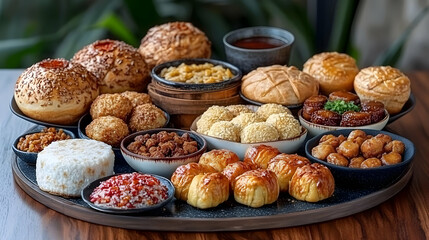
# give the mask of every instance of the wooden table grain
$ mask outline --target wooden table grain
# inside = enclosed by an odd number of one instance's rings
[[[190,239],[329,239],[429,239],[429,159],[429,148],[427,144],[429,139],[429,124],[427,124],[429,117],[429,88],[429,72],[413,72],[407,74],[412,82],[412,91],[416,98],[416,105],[413,111],[388,126],[399,134],[413,141],[416,147],[413,177],[406,187],[395,196],[381,204],[368,210],[343,218],[309,225],[277,229],[235,232],[203,233],[159,232],[130,230],[99,225],[71,218],[48,208],[29,197],[14,181],[11,166],[12,161],[15,157],[11,145],[15,138],[33,125],[13,115],[8,108],[13,93],[14,83],[22,70],[0,70],[0,118],[1,122],[0,151],[0,177],[1,181],[0,202],[0,239]]]

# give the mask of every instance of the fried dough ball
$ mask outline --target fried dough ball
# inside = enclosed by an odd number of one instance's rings
[[[124,138],[129,134],[129,130],[127,125],[122,119],[112,116],[103,116],[93,120],[90,124],[86,126],[85,131],[86,135],[90,138],[96,140],[106,143],[115,147],[119,146],[123,138]]]
[[[286,113],[291,114],[291,112],[288,108],[278,104],[270,103],[268,104],[264,104],[257,109],[256,113],[260,115],[265,121],[270,115],[278,113]]]
[[[268,123],[269,123],[274,126],[277,130],[280,136],[280,139],[287,139],[296,137],[300,135],[302,131],[302,128],[298,120],[294,118],[291,114],[285,113],[279,113],[277,114],[273,114],[268,117],[266,121]]]
[[[226,107],[214,105],[210,107],[202,114],[200,119],[196,122],[197,127],[197,131],[198,133],[207,134],[211,127],[215,122],[222,121],[228,121],[233,120],[234,116]]]
[[[337,154],[338,153],[349,159],[350,159],[359,155],[359,146],[357,143],[347,140],[343,142],[342,142],[336,150],[337,150]]]
[[[392,139],[389,135],[383,134],[378,134],[374,137],[376,138],[383,142],[383,145],[385,145],[390,142],[392,141]]]
[[[327,159],[327,162],[335,165],[347,167],[349,164],[349,162],[347,158],[346,158],[342,155],[338,153],[332,153],[328,155],[326,161]]]
[[[346,139],[343,135],[335,136],[331,134],[327,134],[329,135],[323,135],[319,141],[319,144],[326,144],[331,145],[335,148],[337,148],[340,144],[346,140]]]
[[[102,94],[97,97],[91,105],[90,110],[90,114],[93,119],[103,116],[114,116],[123,120],[126,121],[128,116],[132,110],[132,105],[131,101],[127,98],[118,93],[114,93],[112,94]]]
[[[301,167],[305,165],[309,165],[310,161],[306,158],[295,154],[285,154],[283,153],[278,155],[271,159],[268,165],[267,169],[272,171],[276,174],[281,192],[287,192],[288,190],[290,180],[298,167]]]
[[[349,140],[356,143],[360,146],[367,138],[367,136],[365,132],[361,130],[355,130],[351,132],[350,131],[349,137],[348,135],[347,140]]]
[[[312,156],[321,160],[326,160],[327,156],[332,153],[334,153],[336,152],[334,147],[332,145],[326,144],[320,144],[312,148],[311,152]]]
[[[377,158],[381,157],[381,155],[384,151],[384,145],[383,141],[378,138],[372,137],[372,138],[365,140],[362,144],[360,148],[362,155],[365,158],[373,158],[373,157]]]
[[[226,106],[226,109],[230,111],[234,116],[234,117],[238,116],[243,113],[253,113],[253,111],[251,109],[244,105],[228,105],[230,106]]]
[[[252,123],[260,122],[264,122],[264,119],[258,114],[252,112],[250,113],[242,113],[239,115],[233,118],[231,121],[233,123],[240,128],[240,133],[244,127],[245,127]]]
[[[402,155],[396,152],[389,152],[391,153],[386,153],[382,155],[381,159],[380,159],[383,165],[391,165],[399,163],[402,161]]]
[[[361,156],[360,156],[350,159],[349,163],[349,167],[352,168],[361,168],[361,165],[364,160],[366,160]]]
[[[141,93],[133,91],[124,91],[126,92],[122,92],[121,95],[127,98],[131,101],[132,105],[133,109],[134,108],[139,105],[142,105],[148,103],[152,103],[150,95],[145,93]]]
[[[240,129],[236,125],[231,122],[227,121],[218,121],[213,124],[210,128],[210,129],[207,133],[207,135],[234,142],[240,142]]]
[[[279,138],[279,134],[276,128],[270,124],[265,122],[261,122],[257,123],[253,123],[247,126],[242,130],[241,135],[241,143],[256,143],[260,142],[277,141]]]
[[[198,163],[203,165],[207,165],[212,167],[218,171],[219,172],[223,171],[223,170],[228,164],[240,161],[239,157],[233,152],[229,150],[223,149],[215,149],[210,151],[203,154],[200,158]]]
[[[376,158],[369,158],[365,160],[361,163],[361,168],[373,168],[382,166],[382,161],[381,163],[380,159]]]
[[[164,126],[167,120],[164,112],[152,104],[149,103],[145,104],[136,106],[132,112],[129,122],[130,129],[135,132],[150,129],[158,128]]]
[[[403,154],[405,150],[405,146],[404,143],[398,140],[394,140],[388,143],[384,146],[384,150],[387,152],[395,152],[401,154]]]
[[[227,177],[230,183],[230,189],[233,190],[235,185],[235,181],[237,177],[246,172],[251,170],[255,170],[257,167],[253,163],[247,162],[238,161],[229,164],[225,167],[221,173]]]

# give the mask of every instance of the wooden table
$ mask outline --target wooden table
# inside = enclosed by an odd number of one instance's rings
[[[425,106],[429,101],[429,72],[415,72],[407,74],[412,81],[412,91],[416,98],[417,103],[413,111],[389,126],[397,133],[413,141],[416,147],[413,177],[407,186],[399,193],[382,204],[363,212],[346,217],[316,224],[279,229],[237,232],[209,233],[153,232],[122,229],[93,224],[71,218],[48,208],[29,197],[14,181],[10,163],[16,157],[10,147],[15,138],[33,125],[13,115],[8,108],[13,93],[14,83],[22,70],[0,70],[0,116],[1,122],[0,153],[2,157],[0,161],[0,174],[2,182],[0,197],[0,239],[137,239],[283,239],[341,239],[429,239],[429,161],[427,157],[429,153],[428,139],[429,133],[429,108]]]

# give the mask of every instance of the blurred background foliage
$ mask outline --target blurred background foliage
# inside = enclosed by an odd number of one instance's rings
[[[64,58],[69,59],[82,47],[99,39],[110,38],[124,41],[137,47],[149,28],[170,21],[190,21],[206,33],[213,44],[213,58],[225,59],[222,41],[223,35],[234,29],[251,26],[266,25],[281,27],[292,32],[296,39],[292,53],[290,64],[300,67],[313,54],[324,51],[347,52],[359,61],[359,50],[353,45],[351,38],[354,21],[361,1],[357,0],[262,0],[72,0],[37,0],[33,1],[19,0],[0,0],[0,68],[25,68],[45,58]],[[403,31],[403,33],[384,53],[379,56],[374,64],[381,65],[394,65],[398,62],[408,37],[429,9],[425,7]]]

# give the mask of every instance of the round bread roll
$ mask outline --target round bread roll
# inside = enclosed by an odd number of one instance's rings
[[[229,182],[227,178],[223,174],[219,173],[206,173],[204,174],[199,174],[193,178],[189,188],[187,203],[193,206],[201,209],[205,209],[215,207],[224,202],[229,198]]]
[[[334,52],[325,52],[323,53],[317,54],[307,60],[303,67],[303,72],[307,73],[315,78],[319,82],[320,88],[321,93],[327,96],[332,92],[343,90],[346,91],[353,91],[353,83],[355,76],[359,73],[359,68],[357,67],[355,59],[346,54]]]
[[[276,175],[272,171],[259,169],[246,172],[237,177],[235,182],[234,189],[234,198],[238,203],[255,208],[260,207],[266,204],[270,204],[274,202],[278,199],[279,193],[279,187]]]
[[[80,197],[82,188],[94,180],[113,174],[113,169],[115,157],[111,146],[99,141],[83,139],[70,139],[66,140],[58,141],[52,143],[42,150],[38,155],[36,165],[36,177],[37,183],[40,189],[55,195],[66,197]]]
[[[175,197],[180,200],[187,201],[188,197],[189,188],[192,181],[194,177],[200,174],[209,173],[216,173],[216,170],[210,166],[200,164],[196,163],[187,163],[189,164],[179,166],[172,175],[171,181],[175,188]]]
[[[211,54],[211,43],[203,32],[188,22],[172,22],[152,27],[141,41],[141,44],[139,48],[140,53],[148,64],[150,69],[159,64],[169,61],[187,58],[210,58]]]
[[[14,92],[14,97],[18,107],[25,115],[31,118],[49,123],[69,125],[76,123],[83,114],[87,112],[92,102],[99,95],[99,90],[96,78],[82,66],[68,61],[64,59],[47,59],[33,65],[22,73],[17,80]]]
[[[120,93],[128,90],[141,92],[145,90],[150,78],[150,71],[146,63],[143,58],[139,53],[137,49],[121,41],[107,39],[103,40],[100,40],[86,46],[75,54],[72,61],[80,64],[97,77],[99,82],[101,93]]]
[[[113,94],[105,93],[107,94],[102,94],[97,97],[91,105],[90,110],[90,114],[93,119],[104,116],[114,116],[123,120],[126,121],[128,117],[132,110],[132,105],[131,101],[127,98],[118,93],[111,93]]]
[[[283,105],[294,105],[303,103],[308,97],[318,94],[319,88],[319,84],[316,79],[293,66],[290,67],[277,65],[265,67],[260,67],[244,76],[242,79],[241,91],[244,96],[252,100],[264,103],[275,103]]]
[[[261,168],[266,169],[270,160],[279,154],[280,154],[280,151],[276,148],[270,146],[264,145],[258,145],[254,146],[251,146],[247,149],[245,153],[244,160],[242,161],[254,164],[258,167]]]
[[[357,75],[354,82],[354,88],[361,101],[378,101],[383,103],[389,114],[394,114],[400,112],[405,103],[409,98],[411,91],[411,83],[408,77],[399,70],[388,66],[378,66],[376,67],[369,67],[361,70]]]
[[[233,152],[229,150],[223,149],[215,149],[210,151],[203,154],[200,158],[198,163],[203,165],[207,165],[212,167],[218,171],[221,172],[228,164],[240,161],[239,157]]]
[[[136,106],[133,110],[129,121],[129,125],[130,129],[134,132],[157,128],[164,126],[166,123],[167,119],[164,112],[153,104],[148,103],[146,104]]]
[[[122,140],[124,138],[129,134],[129,130],[127,125],[122,119],[112,116],[103,116],[93,120],[90,124],[86,126],[85,131],[86,135],[90,138],[96,140],[106,143],[115,147],[119,147]]]
[[[307,158],[300,156],[296,154],[285,154],[283,153],[278,155],[271,159],[268,165],[267,169],[272,171],[276,174],[281,192],[288,192],[289,183],[297,168],[306,165],[310,164],[310,162]]]
[[[299,200],[310,202],[315,202],[323,200],[333,195],[335,187],[335,181],[332,174],[328,168],[321,164],[315,163],[309,165],[305,165],[301,167],[297,168],[295,173],[292,177],[289,184],[289,194],[293,197]]]

